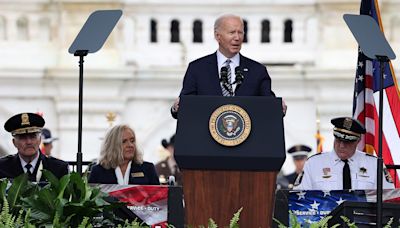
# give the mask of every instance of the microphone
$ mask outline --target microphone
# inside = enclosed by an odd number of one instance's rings
[[[220,81],[225,89],[231,94],[233,93],[230,88],[230,86],[229,88],[230,82],[228,82],[228,68],[225,66],[221,67],[221,69],[220,75],[221,75]]]
[[[236,86],[235,93],[241,85],[244,79],[244,77],[241,70],[239,66],[238,65],[235,69],[235,76],[236,74],[235,80]]]
[[[173,186],[175,186],[176,181],[175,183],[175,177],[171,175],[170,177],[169,175],[168,181],[168,185]]]
[[[220,76],[221,74],[220,81],[220,82],[224,83],[222,84],[228,83],[228,71],[227,67],[223,66],[221,69]]]

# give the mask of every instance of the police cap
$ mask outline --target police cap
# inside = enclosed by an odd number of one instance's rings
[[[44,119],[39,115],[34,113],[21,113],[15,115],[8,119],[4,125],[5,130],[9,132],[14,136],[16,135],[33,133],[40,132],[45,123]]]
[[[44,144],[48,144],[53,142],[54,141],[59,139],[55,137],[52,137],[51,131],[49,129],[45,128],[44,127],[41,131],[42,137],[42,141]]]
[[[333,133],[335,137],[336,138],[343,141],[357,141],[366,131],[362,123],[361,123],[357,120],[350,117],[338,117],[340,118],[335,118],[331,120],[331,122],[334,126]]]
[[[165,139],[163,139],[161,143],[164,148],[167,148],[169,146],[174,146],[175,136],[175,134],[171,136],[169,141],[168,141]]]
[[[302,144],[297,144],[299,145],[295,145],[288,149],[288,153],[292,155],[294,159],[299,159],[306,158],[308,155],[312,150],[310,147]]]

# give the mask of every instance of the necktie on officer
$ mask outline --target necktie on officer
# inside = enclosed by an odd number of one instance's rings
[[[231,80],[232,75],[230,65],[231,61],[232,60],[228,59],[224,62],[224,65],[222,66],[227,68],[227,83],[223,82],[222,86],[221,84],[223,96],[233,96],[233,94]]]
[[[351,186],[351,177],[350,168],[348,162],[348,161],[346,158],[345,160],[341,160],[345,163],[343,169],[343,189],[349,189],[353,188]]]
[[[29,163],[25,165],[25,167],[27,171],[26,173],[28,174],[28,179],[31,181],[35,181],[33,174],[31,171],[32,165]]]

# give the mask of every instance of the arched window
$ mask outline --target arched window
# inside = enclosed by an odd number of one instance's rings
[[[170,27],[171,33],[171,41],[172,43],[176,43],[180,42],[179,27],[179,21],[177,20],[172,20],[171,23],[171,29]]]
[[[248,35],[247,37],[248,29],[248,24],[246,20],[243,20],[244,26],[244,37],[243,42],[246,43],[248,42]]]
[[[193,24],[193,42],[196,43],[202,43],[203,41],[202,37],[203,37],[202,21],[200,20],[195,20]]]
[[[270,41],[270,21],[268,20],[263,20],[262,23],[261,40],[262,43],[269,43]]]
[[[284,25],[284,41],[285,43],[289,43],[293,42],[292,37],[293,28],[292,27],[292,20],[288,19],[289,20],[285,20]]]
[[[150,42],[152,43],[156,43],[157,41],[157,21],[153,19],[151,19],[150,24]]]
[[[20,40],[28,40],[28,20],[25,18],[19,18],[17,21],[17,39]]]

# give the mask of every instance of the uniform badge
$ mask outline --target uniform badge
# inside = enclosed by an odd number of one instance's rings
[[[363,167],[361,167],[358,171],[358,176],[363,177],[369,177],[367,168]]]
[[[131,176],[134,177],[144,177],[144,173],[142,172],[134,172],[136,173],[131,173]]]
[[[332,176],[330,175],[331,169],[328,167],[322,169],[323,172],[323,176],[321,177],[325,178],[329,178]]]

